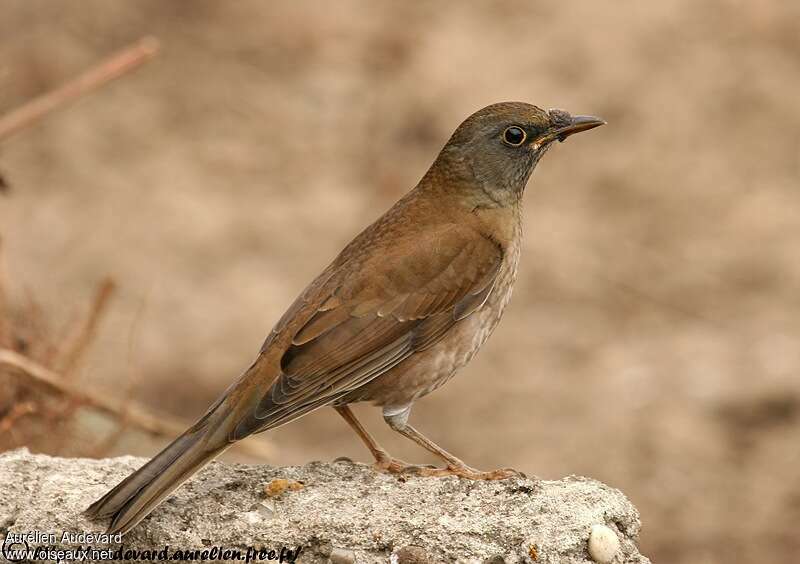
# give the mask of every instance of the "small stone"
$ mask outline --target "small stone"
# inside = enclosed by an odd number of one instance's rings
[[[619,550],[620,546],[619,540],[615,532],[607,526],[597,524],[592,526],[588,542],[588,551],[592,559],[599,564],[609,564],[614,558]]]
[[[408,545],[401,548],[395,552],[396,559],[392,560],[398,564],[429,564],[432,562],[428,557],[426,551],[421,547],[412,545]]]
[[[338,548],[334,548],[331,552],[329,558],[329,562],[332,564],[355,564],[355,553],[351,550],[344,549]]]
[[[274,509],[270,507],[264,502],[258,502],[250,507],[250,512],[257,512],[266,518],[272,518],[275,513]]]
[[[262,520],[261,514],[257,511],[249,511],[242,514],[243,519],[248,523],[252,525],[260,523]]]

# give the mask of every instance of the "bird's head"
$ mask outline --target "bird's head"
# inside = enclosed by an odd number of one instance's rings
[[[487,106],[468,117],[456,130],[442,151],[434,167],[444,168],[449,176],[456,175],[486,195],[485,205],[505,206],[518,202],[533,170],[541,157],[555,141],[563,141],[572,134],[588,130],[606,124],[602,119],[591,116],[572,116],[568,112],[556,109],[546,110],[530,104],[518,102],[505,102]]]

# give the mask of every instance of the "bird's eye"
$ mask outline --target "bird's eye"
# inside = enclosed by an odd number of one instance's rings
[[[506,144],[513,146],[518,146],[522,144],[526,139],[526,135],[525,131],[521,128],[517,126],[511,126],[507,127],[503,133],[503,139]]]

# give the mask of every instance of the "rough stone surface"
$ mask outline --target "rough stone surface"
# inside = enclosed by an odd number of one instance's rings
[[[638,551],[636,541],[641,526],[637,511],[621,492],[588,478],[570,477],[555,482],[516,478],[499,482],[474,482],[452,478],[395,477],[376,473],[369,466],[345,461],[284,468],[213,463],[180,489],[123,539],[125,549],[211,549],[216,546],[229,549],[303,547],[297,562],[476,562],[509,563],[532,562],[569,564],[592,562],[586,545],[593,525],[604,524],[618,535],[621,549],[615,559],[616,563],[650,563]],[[63,531],[103,532],[105,523],[92,523],[81,515],[84,508],[146,460],[130,457],[99,460],[54,458],[19,449],[0,456],[0,535],[41,531],[61,537]],[[295,480],[303,485],[270,498],[264,488],[275,479]],[[55,543],[64,548],[77,549],[77,545]]]

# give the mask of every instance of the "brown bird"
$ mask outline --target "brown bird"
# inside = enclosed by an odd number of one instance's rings
[[[521,196],[536,163],[555,141],[606,123],[593,116],[573,116],[562,110],[544,110],[526,103],[510,102],[491,105],[471,115],[457,128],[417,186],[356,237],[301,294],[272,329],[253,364],[191,428],[86,510],[90,518],[112,518],[108,532],[127,532],[194,473],[233,444],[247,436],[283,425],[323,406],[333,406],[369,448],[379,470],[432,476],[453,475],[471,479],[503,479],[517,474],[510,468],[485,472],[472,468],[425,437],[407,422],[414,401],[441,386],[473,357],[495,328],[509,300],[516,275],[521,243]],[[444,468],[412,467],[392,457],[367,433],[348,406],[363,400],[382,407],[387,425],[445,461]]]

